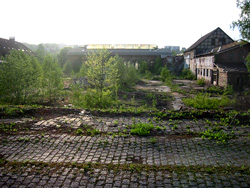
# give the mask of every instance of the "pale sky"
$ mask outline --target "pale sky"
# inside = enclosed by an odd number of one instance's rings
[[[60,43],[72,45],[97,44],[155,44],[161,47],[168,45],[179,46],[188,48],[202,36],[219,27],[227,33],[232,39],[236,40],[240,39],[239,31],[230,28],[231,23],[239,18],[240,11],[236,6],[236,0],[0,0],[1,11],[0,38],[8,39],[10,36],[14,36],[18,42],[26,42],[31,44],[48,43]]]

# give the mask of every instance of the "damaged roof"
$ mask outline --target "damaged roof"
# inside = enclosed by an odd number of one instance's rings
[[[223,69],[224,71],[229,72],[235,72],[244,73],[248,73],[248,70],[245,64],[243,63],[245,62],[238,61],[240,62],[228,63],[229,62],[225,63],[215,62],[214,64],[218,67]]]

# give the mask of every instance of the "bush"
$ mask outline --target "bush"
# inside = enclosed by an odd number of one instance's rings
[[[150,134],[150,132],[154,127],[154,125],[150,123],[145,123],[139,122],[139,123],[131,125],[131,134],[135,134],[141,136],[145,136]]]
[[[90,89],[84,92],[82,91],[84,90],[78,87],[73,88],[73,92],[72,103],[76,106],[89,109],[96,108],[104,109],[112,106],[116,101],[113,96],[111,92],[111,91],[108,90],[101,93],[93,89],[91,91]]]
[[[212,85],[212,86],[207,89],[207,91],[211,93],[222,94],[224,93],[223,88],[220,88],[222,87]]]
[[[195,108],[202,109],[219,109],[217,108],[222,107],[232,105],[234,104],[234,100],[232,100],[226,96],[222,96],[221,98],[212,98],[208,95],[210,94],[199,93],[193,98],[183,98],[183,101],[186,105],[191,106]]]
[[[45,95],[49,97],[50,101],[51,100],[53,95],[54,97],[57,95],[59,91],[63,89],[63,82],[61,76],[62,76],[62,72],[56,60],[52,58],[52,56],[47,55],[44,59],[42,66],[43,72],[43,77],[42,84]]]
[[[200,79],[197,80],[197,85],[201,86],[205,86],[206,83],[204,78]]]
[[[33,102],[38,95],[40,91],[41,87],[42,71],[41,66],[37,58],[30,56],[24,52],[15,50],[13,50],[5,59],[6,63],[0,63],[0,102],[4,103],[17,104],[25,104]]]
[[[228,84],[226,88],[224,90],[224,95],[232,95],[234,93],[233,86]]]
[[[128,87],[135,84],[138,80],[139,82],[139,77],[135,67],[133,65],[129,64],[124,64],[124,59],[119,57],[115,57],[118,59],[116,59],[117,63],[116,62],[116,67],[118,71],[118,79],[119,89],[121,88]]]
[[[170,71],[167,67],[166,65],[162,70],[161,73],[161,80],[164,82],[171,81],[173,77],[171,73],[170,72]]]
[[[195,76],[190,69],[186,68],[185,67],[182,71],[181,76],[181,78],[186,79],[195,80]]]

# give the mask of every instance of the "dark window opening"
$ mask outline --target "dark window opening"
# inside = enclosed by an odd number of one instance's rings
[[[242,85],[242,81],[241,77],[237,77],[237,85]]]
[[[211,44],[213,47],[215,44],[215,39],[213,37]]]

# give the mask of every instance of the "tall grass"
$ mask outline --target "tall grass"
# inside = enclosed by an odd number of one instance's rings
[[[216,98],[211,98],[209,94],[199,93],[193,98],[184,98],[183,101],[187,106],[189,106],[200,109],[218,109],[219,107],[223,107],[227,106],[234,105],[235,101],[236,100],[233,100],[224,95],[220,97]]]

